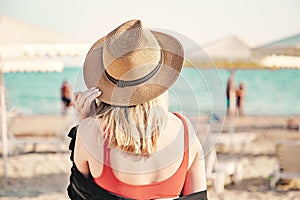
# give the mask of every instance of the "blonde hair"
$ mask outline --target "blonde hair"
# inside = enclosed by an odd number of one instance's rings
[[[101,127],[104,132],[106,140],[108,138],[109,143],[126,151],[130,153],[141,154],[146,155],[150,155],[156,152],[157,148],[158,139],[164,130],[167,119],[168,105],[167,92],[148,102],[144,103],[140,105],[129,107],[125,107],[115,106],[107,104],[101,102],[95,114],[101,119],[102,123],[102,127]]]

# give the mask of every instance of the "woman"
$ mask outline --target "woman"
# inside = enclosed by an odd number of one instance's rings
[[[170,35],[145,29],[140,20],[132,20],[123,24],[95,43],[87,55],[84,65],[84,81],[89,89],[75,94],[74,99],[76,107],[82,120],[76,131],[76,138],[74,148],[74,164],[73,169],[87,179],[92,181],[93,185],[89,187],[80,183],[84,178],[73,180],[71,174],[71,183],[68,189],[71,199],[76,192],[82,199],[92,194],[86,194],[90,188],[101,188],[102,195],[108,195],[105,199],[175,199],[181,196],[188,196],[199,199],[206,199],[206,187],[205,166],[200,143],[197,138],[190,122],[183,116],[168,112],[167,92],[178,77],[183,65],[183,49],[179,41]],[[89,109],[95,98],[100,102],[92,115]]]

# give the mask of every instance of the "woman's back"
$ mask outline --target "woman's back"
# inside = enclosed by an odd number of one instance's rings
[[[100,128],[100,124],[101,120],[96,118],[89,118],[82,122],[78,129],[79,141],[79,145],[76,147],[81,151],[75,150],[75,164],[84,162],[77,159],[86,158],[90,172],[94,178],[95,182],[99,185],[112,192],[114,191],[109,182],[111,182],[109,178],[116,180],[113,185],[115,186],[119,183],[124,183],[122,187],[125,185],[133,186],[137,191],[137,186],[146,187],[152,184],[156,184],[157,186],[170,185],[170,186],[161,189],[161,193],[165,188],[170,192],[172,191],[171,186],[176,187],[176,182],[178,188],[174,188],[172,189],[181,191],[185,178],[185,173],[191,165],[197,152],[195,152],[199,143],[195,142],[195,135],[190,123],[189,124],[189,136],[185,138],[183,121],[173,114],[169,113],[165,129],[158,141],[157,152],[150,156],[140,155],[129,153],[114,147],[110,147],[108,152],[105,148],[106,144],[103,138],[103,133]],[[107,177],[103,179],[103,173],[108,174],[113,177]],[[188,151],[184,157],[185,147],[185,141],[186,143],[186,150],[192,149]],[[107,173],[110,169],[112,173]],[[134,193],[134,191],[129,191],[129,193]],[[191,143],[194,147],[190,148]],[[81,171],[83,174],[88,172]],[[176,197],[178,194],[171,197]],[[171,183],[165,183],[169,181]]]

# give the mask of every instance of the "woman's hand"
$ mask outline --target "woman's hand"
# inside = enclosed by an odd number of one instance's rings
[[[92,104],[96,98],[100,96],[102,92],[97,88],[93,87],[84,91],[75,92],[73,96],[74,101],[74,105],[77,112],[79,116],[79,119],[80,121],[90,116],[90,114],[94,111],[95,107]]]

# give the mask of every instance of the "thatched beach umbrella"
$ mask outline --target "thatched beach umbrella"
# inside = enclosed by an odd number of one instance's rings
[[[231,36],[206,44],[202,45],[203,51],[201,53],[193,50],[193,49],[189,52],[190,56],[194,63],[197,63],[197,67],[202,68],[216,68],[233,70],[240,69],[250,69],[259,67],[256,62],[251,55],[251,50],[250,46],[236,36]]]

